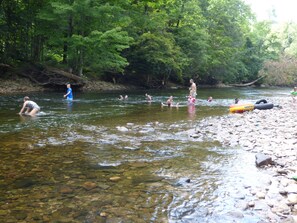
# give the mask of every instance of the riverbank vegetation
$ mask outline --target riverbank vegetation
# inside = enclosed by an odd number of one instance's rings
[[[119,83],[128,83],[148,87],[165,87],[169,81],[181,84],[186,83],[193,77],[198,84],[217,84],[248,83],[262,76],[266,77],[260,81],[273,85],[292,85],[297,81],[297,76],[292,65],[296,63],[297,47],[296,33],[297,29],[296,24],[286,24],[280,29],[274,30],[275,24],[269,21],[257,22],[248,6],[241,0],[158,0],[154,1],[122,0],[56,0],[28,1],[2,0],[0,10],[0,50],[1,72],[6,71],[7,66],[19,66],[27,63],[55,67],[86,79],[96,79]]]

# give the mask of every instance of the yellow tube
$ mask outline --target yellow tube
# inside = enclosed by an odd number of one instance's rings
[[[231,105],[229,109],[231,111],[229,112],[236,113],[241,113],[245,111],[250,111],[254,109],[254,104],[239,104],[237,105]]]

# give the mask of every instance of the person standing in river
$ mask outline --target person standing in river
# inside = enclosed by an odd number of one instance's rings
[[[191,85],[189,89],[190,93],[189,94],[191,97],[196,98],[197,92],[196,93],[197,89],[196,85],[193,79],[190,79],[190,83]]]
[[[19,113],[20,115],[25,114],[25,115],[34,116],[40,111],[40,107],[33,101],[27,96],[25,96],[23,100],[24,101],[23,106]],[[26,110],[24,113],[25,108]]]
[[[67,100],[73,100],[73,95],[71,86],[68,82],[67,85],[67,92],[64,96],[65,99],[67,96]]]
[[[295,97],[297,96],[297,87],[294,87],[292,92],[291,90],[291,94],[293,102],[297,102],[296,101]]]
[[[152,96],[147,94],[146,92],[145,96],[147,101],[150,102],[152,101]]]

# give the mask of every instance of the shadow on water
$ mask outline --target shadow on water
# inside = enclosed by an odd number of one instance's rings
[[[117,93],[89,93],[77,95],[77,99],[72,102],[67,102],[62,99],[60,94],[46,93],[32,96],[42,109],[42,113],[34,118],[16,116],[22,102],[18,95],[0,97],[0,138],[1,158],[0,173],[0,222],[107,222],[205,222],[231,222],[239,220],[232,213],[239,207],[244,191],[238,191],[246,185],[258,186],[261,182],[256,180],[265,176],[255,168],[253,155],[236,148],[225,148],[216,142],[194,142],[188,135],[187,130],[197,127],[196,122],[205,117],[228,114],[228,105],[232,103],[234,96],[251,100],[257,100],[259,96],[272,100],[275,90],[251,89],[240,91],[236,89],[201,89],[199,93],[197,106],[187,106],[185,98],[187,92],[183,90],[174,91],[150,92],[153,96],[153,102],[149,103],[144,98],[144,92],[130,92],[128,100],[119,102]],[[169,95],[174,95],[174,101],[181,103],[179,108],[160,107]],[[240,222],[257,222],[262,218],[246,211]],[[285,95],[286,89],[278,89],[278,95]],[[214,99],[212,103],[207,102],[206,98],[211,95]]]

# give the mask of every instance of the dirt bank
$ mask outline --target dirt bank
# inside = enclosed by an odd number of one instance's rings
[[[46,88],[44,87],[33,83],[29,80],[25,78],[21,78],[19,77],[13,80],[7,79],[0,79],[0,94],[22,93],[30,92],[34,92],[49,91],[54,90],[56,89]],[[114,84],[109,82],[99,81],[87,81],[86,83],[80,90],[84,92],[91,91],[115,91],[119,90],[124,91],[136,89],[140,89],[135,86],[128,85]]]

